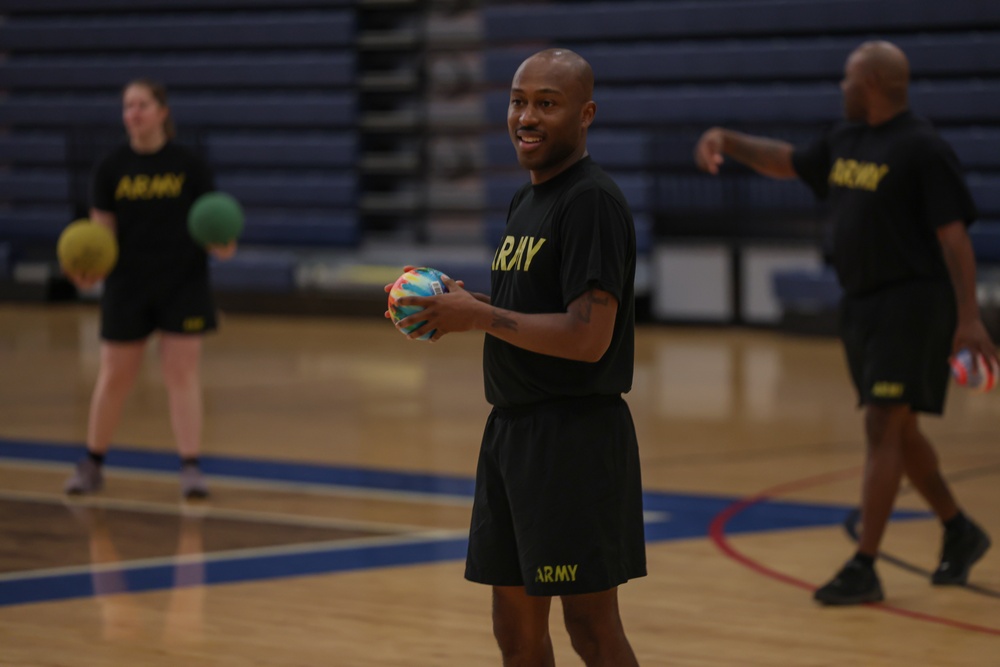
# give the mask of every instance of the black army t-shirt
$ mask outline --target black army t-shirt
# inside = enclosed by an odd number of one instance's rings
[[[948,274],[936,233],[939,227],[955,221],[971,224],[977,213],[955,153],[927,121],[907,111],[876,127],[858,123],[839,123],[818,141],[793,153],[794,169],[820,199],[829,199],[833,218],[833,260],[843,289],[850,295],[864,294],[899,282],[917,279],[948,280]]]
[[[96,167],[93,183],[92,203],[95,208],[115,213],[117,221],[117,238],[119,245],[119,261],[111,278],[125,275],[180,274],[192,271],[207,271],[207,254],[191,238],[187,229],[187,212],[197,197],[214,189],[214,182],[210,171],[202,159],[186,148],[168,141],[157,153],[139,154],[126,143],[111,152]]]
[[[484,375],[487,401],[498,407],[525,405],[563,397],[622,394],[631,389],[634,358],[634,284],[636,265],[636,245],[634,223],[627,201],[617,185],[587,156],[562,173],[540,185],[524,185],[512,199],[504,236],[492,260],[491,303],[498,307],[524,313],[564,313],[570,303],[595,286],[612,294],[619,302],[611,344],[602,359],[594,363],[574,361],[527,351],[489,335],[484,338]]]

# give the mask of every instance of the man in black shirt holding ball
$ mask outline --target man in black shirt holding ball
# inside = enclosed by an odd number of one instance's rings
[[[698,167],[715,175],[725,154],[772,178],[802,178],[819,198],[829,199],[834,220],[833,259],[844,294],[841,309],[841,333],[851,373],[864,413],[867,452],[862,495],[862,527],[856,554],[830,582],[816,591],[813,597],[822,604],[840,605],[879,601],[884,595],[873,564],[904,473],[946,527],[940,562],[931,579],[935,585],[965,584],[971,567],[991,545],[987,535],[962,513],[941,473],[934,448],[917,426],[917,413],[942,414],[949,375],[948,355],[963,349],[996,359],[996,350],[982,322],[976,298],[975,261],[967,229],[977,214],[955,154],[927,121],[913,115],[908,108],[909,63],[901,50],[886,41],[862,43],[847,59],[842,87],[845,120],[808,147],[796,148],[787,143],[716,128],[704,132],[695,149]]]
[[[630,390],[633,372],[636,241],[631,210],[617,185],[587,156],[586,135],[595,114],[592,70],[587,62],[569,50],[549,49],[527,59],[514,74],[508,111],[508,128],[520,165],[530,172],[530,181],[517,192],[510,206],[505,234],[492,262],[491,296],[471,294],[447,278],[449,293],[428,297],[402,297],[398,304],[424,306],[424,310],[398,322],[400,328],[422,321],[427,322],[407,335],[412,339],[434,330],[431,341],[456,331],[485,330],[484,365],[486,396],[493,406],[481,444],[465,578],[493,586],[493,626],[506,665],[554,665],[548,620],[552,596],[561,597],[564,620],[574,647],[587,665],[635,666],[637,661],[624,632],[618,608],[617,586],[646,573],[638,447],[629,409],[621,395]]]

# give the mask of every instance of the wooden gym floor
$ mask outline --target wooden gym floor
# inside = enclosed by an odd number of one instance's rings
[[[0,305],[0,666],[193,665],[459,667],[501,664],[490,629],[489,588],[463,581],[463,556],[479,437],[488,409],[482,394],[479,334],[453,335],[434,345],[407,341],[382,319],[322,319],[228,316],[205,350],[205,459],[214,495],[206,502],[182,502],[178,496],[176,462],[154,343],[109,457],[106,491],[85,499],[66,499],[60,486],[81,450],[98,351],[96,308],[86,305]],[[861,459],[860,417],[836,341],[759,331],[648,326],[638,330],[635,387],[627,397],[639,431],[646,499],[649,576],[621,587],[626,629],[642,665],[725,666],[827,665],[938,666],[1000,665],[1000,549],[993,549],[974,570],[969,588],[939,589],[927,583],[939,549],[939,529],[916,496],[904,488],[878,567],[888,596],[885,604],[843,609],[817,608],[809,596],[854,550],[847,520],[857,503]],[[963,506],[996,538],[1000,538],[999,397],[952,388],[947,417],[923,420]],[[555,606],[551,617],[558,665],[578,665]]]

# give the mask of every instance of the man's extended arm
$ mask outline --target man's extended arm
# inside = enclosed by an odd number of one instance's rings
[[[780,179],[789,179],[798,177],[792,162],[793,145],[788,142],[745,134],[713,126],[703,134],[695,147],[694,156],[698,168],[712,174],[716,174],[726,155],[750,167],[762,175]]]

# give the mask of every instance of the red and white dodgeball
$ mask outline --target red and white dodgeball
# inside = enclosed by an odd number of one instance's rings
[[[954,355],[950,361],[953,377],[958,385],[981,392],[989,392],[996,386],[997,380],[1000,375],[1000,367],[996,359],[987,357],[981,354],[975,354],[967,349],[963,349]]]

